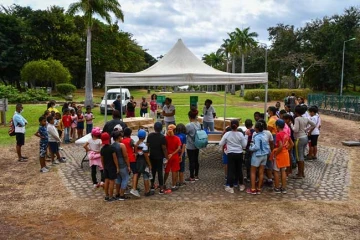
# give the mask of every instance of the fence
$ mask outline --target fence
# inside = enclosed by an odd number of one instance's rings
[[[313,94],[309,94],[308,97],[308,106],[316,105],[318,108],[348,113],[360,114],[360,97],[358,96],[341,96],[333,95]]]

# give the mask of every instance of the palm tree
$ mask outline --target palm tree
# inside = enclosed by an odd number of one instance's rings
[[[228,44],[229,52],[231,56],[232,66],[232,73],[235,73],[235,65],[236,57],[240,55],[240,49],[235,35],[233,31],[232,33],[228,33],[229,39],[226,40]],[[231,85],[231,94],[234,95],[235,95],[235,84]]]
[[[224,58],[226,62],[226,72],[229,72],[229,62],[231,61],[230,48],[230,39],[223,39],[223,44],[221,46],[218,50],[218,52],[222,52],[221,53]],[[225,91],[228,92],[229,92],[228,85],[226,85],[226,87]]]
[[[71,4],[67,12],[71,15],[73,15],[78,12],[83,12],[85,21],[87,26],[87,36],[86,59],[85,94],[85,105],[93,106],[93,88],[92,79],[91,56],[91,31],[93,20],[93,15],[97,14],[104,19],[110,24],[112,23],[112,19],[110,13],[113,13],[118,20],[124,21],[124,16],[120,5],[117,0],[78,0],[80,1]]]
[[[221,51],[218,50],[215,54],[215,52],[213,52],[209,54],[204,54],[202,58],[203,61],[208,65],[209,65],[214,68],[218,69],[222,69],[224,61],[224,59]],[[215,92],[217,89],[217,87],[215,87]],[[207,86],[209,92],[209,85],[208,87]]]
[[[238,47],[241,54],[242,59],[242,63],[241,72],[245,74],[245,58],[244,60],[245,54],[253,47],[257,47],[257,42],[253,39],[259,36],[256,32],[248,32],[250,31],[250,27],[244,28],[246,29],[241,30],[238,28],[235,29],[235,31],[231,33],[234,36],[235,42],[234,44]],[[242,98],[244,95],[244,90],[245,86],[241,84],[241,88],[240,95]]]

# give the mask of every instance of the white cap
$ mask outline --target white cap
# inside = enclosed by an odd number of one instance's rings
[[[120,124],[117,124],[114,128],[114,130],[120,131],[124,131],[123,130]]]

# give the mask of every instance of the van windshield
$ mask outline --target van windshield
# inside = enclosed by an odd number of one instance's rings
[[[110,100],[116,100],[118,95],[120,95],[120,93],[114,93],[116,92],[112,93],[107,93],[107,99]],[[124,100],[124,96],[122,93],[122,100]]]

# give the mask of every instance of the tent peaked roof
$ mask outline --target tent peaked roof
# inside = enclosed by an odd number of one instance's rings
[[[229,73],[217,70],[205,64],[192,53],[184,44],[180,38],[170,51],[157,63],[145,70],[135,73],[106,72],[105,77],[105,86],[168,86],[191,85],[217,85],[240,84],[251,84],[268,83],[268,73]]]
[[[211,67],[203,62],[199,59],[186,47],[181,39],[179,39],[169,52],[158,62],[149,68],[143,71],[139,72],[145,74],[161,74],[168,73],[179,74],[194,73],[219,74],[223,74],[224,72],[218,70]]]

